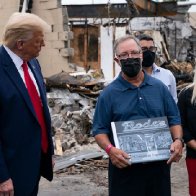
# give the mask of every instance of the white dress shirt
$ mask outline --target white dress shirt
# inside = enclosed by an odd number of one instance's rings
[[[170,70],[162,68],[158,66],[154,63],[153,66],[153,68],[151,76],[162,81],[168,88],[168,89],[170,92],[176,103],[177,103],[178,99],[177,100],[177,96],[176,81],[174,76],[172,72]]]
[[[9,55],[16,67],[22,79],[25,84],[26,87],[26,85],[24,76],[23,67],[22,69],[23,60],[9,49],[8,47],[4,46],[5,49]],[[40,95],[38,86],[34,76],[30,68],[29,67],[28,65],[28,71],[31,78],[34,84],[39,95]]]

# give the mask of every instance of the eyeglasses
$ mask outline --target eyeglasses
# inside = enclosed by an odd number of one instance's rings
[[[131,51],[129,52],[124,52],[118,55],[117,56],[121,59],[126,59],[130,57],[135,58],[140,58],[142,53],[141,51]]]
[[[158,47],[152,46],[151,47],[147,48],[149,47],[142,47],[142,51],[145,52],[145,51],[150,50],[152,52],[156,52],[157,48]]]

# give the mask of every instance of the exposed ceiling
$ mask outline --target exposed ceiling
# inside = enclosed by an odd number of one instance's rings
[[[192,4],[196,4],[196,0],[183,1],[169,0],[62,0],[62,3],[66,4],[66,9],[67,7],[69,17],[72,18],[115,18],[113,19],[122,18],[147,17],[151,17],[161,16],[169,18],[174,20],[178,20],[185,21],[188,11]]]
[[[131,18],[141,16],[141,17],[148,16],[172,16],[176,14],[177,10],[177,5],[176,1],[170,1],[160,3],[154,2],[150,0],[120,0],[122,1],[116,0],[85,0],[85,4],[83,4],[83,0],[77,1],[79,0],[74,0],[68,1],[66,0],[66,5],[68,12],[69,17],[72,18],[90,18],[88,17],[95,18],[109,18],[107,17],[116,18]],[[88,4],[93,1],[93,4]],[[114,2],[118,2],[119,3],[114,3]],[[101,3],[106,2],[103,4]]]
[[[108,4],[108,2],[112,4],[122,4],[126,3],[126,0],[62,0],[62,5],[88,5],[103,4]]]

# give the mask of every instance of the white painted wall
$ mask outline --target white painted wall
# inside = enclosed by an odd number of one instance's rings
[[[189,21],[191,26],[196,29],[196,5],[192,5],[188,11],[189,15]]]
[[[112,80],[113,76],[113,43],[112,45],[113,39],[113,28],[111,27],[105,27],[101,26],[100,31],[100,38],[101,44],[100,42],[101,54],[101,67],[105,77],[105,80],[109,81]]]
[[[101,26],[100,31],[100,36],[101,44],[100,42],[101,52],[101,67],[102,69],[106,80],[109,81],[113,80],[113,76],[114,76],[118,75],[120,71],[120,69],[119,65],[115,63],[115,75],[114,75],[113,70],[113,32],[113,27],[105,27]],[[126,29],[125,27],[116,27],[116,31],[115,36],[116,39],[124,35],[125,35]]]
[[[115,34],[116,38],[117,39],[120,37],[124,36],[126,33],[126,27],[118,27],[116,31],[116,36]],[[115,64],[115,77],[118,75],[121,69],[119,65],[116,63]]]

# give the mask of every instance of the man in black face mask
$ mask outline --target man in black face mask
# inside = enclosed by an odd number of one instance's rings
[[[144,34],[142,34],[139,38],[140,41],[139,42],[141,46],[143,53],[143,57],[142,66],[145,71],[150,75],[162,81],[167,87],[175,101],[177,102],[177,97],[176,82],[175,78],[171,71],[157,66],[154,62],[157,48],[155,47],[153,38],[151,36]]]
[[[142,51],[140,46],[136,39],[134,40],[127,40],[117,56],[114,60],[121,66],[121,71],[122,75],[126,80],[130,81],[134,81],[134,84],[136,81],[136,85],[141,84],[139,83],[142,82],[138,80],[141,76],[143,74],[142,69]],[[128,45],[132,46],[133,45],[135,49],[128,51],[126,48],[130,46]],[[138,81],[138,84],[137,83]]]
[[[170,163],[174,161],[179,161],[182,153],[182,129],[180,123],[179,111],[175,102],[167,88],[161,81],[154,78],[145,73],[142,69],[142,51],[138,41],[134,37],[127,35],[117,39],[114,46],[115,60],[121,68],[121,71],[117,78],[106,87],[101,93],[97,101],[93,123],[93,134],[99,146],[106,151],[109,156],[109,196],[171,196],[170,177]],[[161,117],[166,115],[174,142],[170,146],[171,155],[168,160],[160,161],[155,161],[151,163],[145,163],[131,164],[130,158],[127,153],[122,150],[115,147],[111,126],[111,122],[136,120],[148,118]],[[127,137],[124,143],[131,146],[131,138]]]

